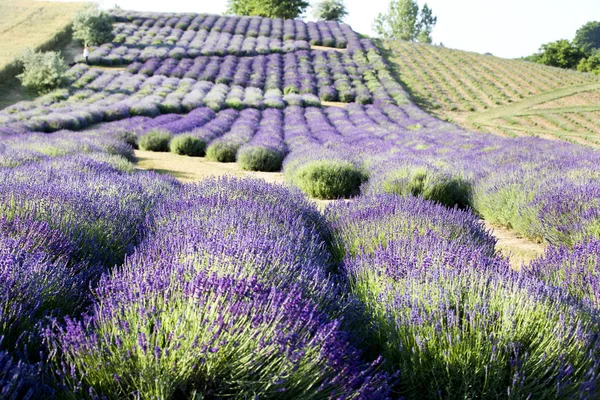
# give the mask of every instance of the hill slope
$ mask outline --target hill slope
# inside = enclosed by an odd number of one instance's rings
[[[70,37],[69,27],[74,14],[88,3],[78,2],[47,2],[23,0],[1,0],[0,6],[0,108],[4,107],[17,101],[32,98],[31,94],[23,93],[19,83],[14,77],[19,71],[19,66],[15,59],[27,48],[44,49],[56,49],[57,45]]]
[[[555,68],[518,60],[512,60],[436,46],[406,42],[389,42],[382,42],[382,47],[401,80],[411,93],[416,102],[428,111],[440,117],[451,120],[467,128],[515,136],[531,135],[549,138],[558,138],[574,142],[596,146],[600,144],[600,76]]]

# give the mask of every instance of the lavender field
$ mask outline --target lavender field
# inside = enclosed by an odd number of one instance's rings
[[[113,42],[91,49],[90,64],[71,67],[67,86],[28,102],[19,102],[0,111],[0,399],[384,399],[461,398],[561,399],[600,398],[600,153],[586,147],[534,138],[509,138],[468,131],[430,116],[410,101],[375,45],[344,24],[197,14],[159,14],[116,10]],[[273,185],[260,180],[223,177],[186,185],[169,176],[135,169],[134,147],[238,164],[250,171],[282,171],[289,185]],[[545,256],[515,269],[496,248],[496,241],[482,220],[502,225],[548,247]],[[340,199],[319,211],[309,198]]]

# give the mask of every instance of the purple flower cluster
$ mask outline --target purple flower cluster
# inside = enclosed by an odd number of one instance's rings
[[[247,143],[241,146],[237,152],[236,158],[241,167],[248,170],[267,171],[280,171],[282,163],[287,153],[287,147],[284,142],[283,125],[283,112],[278,109],[267,109],[262,113],[262,117],[258,129],[251,140]]]
[[[239,397],[251,393],[265,398],[309,396],[384,399],[390,394],[386,374],[376,372],[379,360],[371,364],[363,363],[336,319],[327,314],[341,311],[334,284],[330,282],[324,267],[327,257],[324,239],[327,234],[322,218],[300,193],[258,181],[223,179],[186,187],[171,203],[166,203],[149,223],[147,239],[123,267],[104,277],[95,291],[97,302],[90,315],[79,321],[67,319],[65,325],[58,324],[47,333],[51,347],[61,352],[55,363],[61,383],[75,396],[123,396],[134,391],[142,397],[185,395],[192,393]]]
[[[345,48],[349,42],[356,42],[359,36],[346,25],[326,21],[310,22],[306,23],[300,20],[286,20],[255,17],[222,16],[199,14],[145,13],[130,11],[118,11],[112,10],[112,14],[120,23],[116,24],[113,30],[116,42],[130,45],[173,44],[185,38],[195,37],[191,33],[208,34],[220,34],[237,35],[248,38],[268,37],[272,39],[283,40],[308,41],[312,44],[332,47]]]
[[[566,290],[570,294],[577,298],[587,302],[596,309],[600,307],[600,285],[598,273],[600,269],[600,239],[591,239],[576,243],[570,248],[564,245],[558,246],[550,246],[542,258],[533,261],[528,265],[523,267],[526,272],[549,284]]]
[[[449,398],[509,396],[567,398],[593,398],[597,396],[599,364],[597,319],[585,304],[574,301],[564,291],[551,288],[529,274],[513,272],[506,261],[494,255],[494,240],[474,215],[464,211],[452,210],[421,199],[382,195],[360,198],[350,203],[339,203],[329,207],[326,211],[352,292],[364,303],[367,319],[359,331],[370,336],[365,340],[385,357],[387,369],[400,373],[395,392],[409,398]]]

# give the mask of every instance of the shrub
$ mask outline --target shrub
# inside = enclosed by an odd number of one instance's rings
[[[427,200],[436,201],[446,206],[451,207],[457,205],[462,208],[465,208],[471,204],[471,184],[460,177],[450,175],[425,166],[415,166],[407,165],[407,166],[395,169],[385,174],[383,178],[370,181],[368,191],[373,193],[380,192],[405,196],[409,195],[422,197]]]
[[[256,146],[252,146],[250,147],[246,147],[240,150],[238,155],[237,160],[241,168],[245,170],[256,171],[264,171],[269,172],[280,171],[284,157],[282,153],[268,148]]]
[[[25,87],[32,89],[41,94],[50,92],[60,86],[65,80],[65,74],[67,70],[67,66],[58,52],[40,52],[31,50],[27,50],[20,60],[23,64],[23,72],[17,77]]]
[[[73,38],[79,40],[87,45],[99,45],[111,41],[113,37],[112,30],[112,17],[106,13],[94,7],[89,7],[75,14],[73,25]]]
[[[312,197],[323,199],[329,199],[346,198],[359,193],[360,186],[366,179],[365,174],[351,162],[335,160],[318,160],[309,162],[294,169],[291,178],[292,183]]]
[[[206,148],[206,143],[199,138],[188,134],[175,136],[171,141],[170,146],[170,152],[180,155],[194,156],[199,157],[204,156]]]
[[[325,20],[332,21],[341,22],[348,13],[345,7],[343,0],[322,0],[314,6],[313,11],[313,16],[320,20]]]
[[[236,162],[236,155],[238,147],[226,142],[217,142],[212,144],[208,147],[206,151],[206,158],[212,161],[223,162]]]
[[[150,131],[144,135],[139,139],[139,147],[143,150],[161,152],[169,152],[169,142],[171,138],[170,132],[164,130],[156,129]]]

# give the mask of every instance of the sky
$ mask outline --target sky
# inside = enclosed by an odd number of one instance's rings
[[[432,33],[433,42],[437,44],[442,43],[445,47],[483,53],[488,52],[500,57],[509,58],[516,58],[536,53],[542,44],[561,39],[572,40],[578,28],[587,22],[600,20],[600,0],[504,0],[500,1],[480,0],[426,0],[438,21]],[[123,9],[165,12],[181,12],[224,13],[227,0],[95,0],[103,8],[110,8],[117,4]],[[345,20],[355,31],[369,35],[376,35],[372,30],[372,23],[378,13],[387,11],[389,0],[344,0],[349,13]],[[420,7],[424,4],[424,0],[418,0]],[[305,15],[310,19],[310,8]]]

